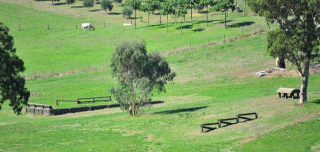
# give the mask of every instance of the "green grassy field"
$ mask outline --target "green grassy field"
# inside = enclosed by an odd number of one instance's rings
[[[165,100],[164,104],[155,105],[144,110],[140,115],[133,117],[117,108],[54,116],[31,115],[24,113],[20,116],[15,116],[6,101],[0,113],[0,151],[282,151],[320,151],[320,75],[311,75],[308,89],[309,103],[303,106],[297,105],[298,100],[291,100],[279,99],[275,91],[280,87],[289,87],[300,88],[300,79],[297,73],[293,71],[278,73],[264,77],[255,77],[251,73],[273,67],[275,60],[266,54],[266,33],[262,33],[230,42],[222,43],[224,33],[228,38],[242,36],[242,28],[245,34],[256,32],[259,25],[265,25],[264,19],[250,15],[245,17],[231,12],[228,25],[243,25],[236,23],[249,22],[255,23],[244,27],[224,29],[221,16],[215,16],[211,24],[207,27],[205,23],[205,14],[195,13],[195,23],[191,29],[183,29],[183,34],[180,34],[179,24],[170,23],[169,33],[165,33],[165,28],[157,23],[158,16],[152,16],[152,28],[148,28],[146,22],[146,13],[137,12],[144,20],[138,20],[138,29],[134,30],[130,27],[123,27],[122,23],[130,21],[122,18],[122,15],[107,15],[102,11],[90,12],[85,8],[76,9],[66,5],[53,6],[48,2],[32,2],[30,7],[28,0],[0,0],[0,21],[9,27],[15,39],[18,55],[25,61],[26,71],[25,76],[31,76],[35,72],[50,73],[52,68],[56,72],[66,72],[71,69],[83,71],[79,73],[27,81],[27,86],[31,93],[41,95],[31,97],[29,102],[36,103],[50,104],[55,108],[78,107],[92,104],[77,105],[72,103],[62,103],[57,107],[54,100],[61,99],[75,99],[81,97],[109,95],[108,88],[117,84],[115,79],[111,77],[111,69],[105,67],[116,45],[125,40],[132,39],[139,40],[143,38],[147,43],[148,52],[158,51],[166,58],[177,75],[173,83],[167,84],[167,92],[160,94],[154,93],[153,100]],[[203,123],[214,122],[218,119],[232,117],[239,113],[258,112],[260,117],[256,120],[237,124],[201,134],[199,125]],[[75,29],[75,22],[79,27],[81,22],[91,22],[97,26],[96,31],[84,32],[79,29]],[[50,30],[45,29],[49,21],[52,26]],[[220,42],[214,45],[206,45],[209,39],[211,43]],[[93,69],[87,71],[89,61]],[[107,23],[106,29],[102,26],[105,19]],[[21,24],[21,31],[17,30],[17,24]],[[201,28],[205,30],[198,32],[192,31]],[[114,12],[120,12],[120,8],[116,7]],[[192,42],[192,49],[188,49],[190,42]],[[79,6],[82,2],[78,2],[73,6]],[[97,5],[90,10],[99,9]],[[184,25],[191,25],[185,21]],[[82,15],[78,14],[82,9]],[[170,18],[171,23],[175,20]]]

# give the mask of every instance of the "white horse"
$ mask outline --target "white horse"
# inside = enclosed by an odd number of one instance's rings
[[[90,23],[83,23],[82,26],[83,31],[85,31],[85,29],[91,30],[95,30],[95,27]]]

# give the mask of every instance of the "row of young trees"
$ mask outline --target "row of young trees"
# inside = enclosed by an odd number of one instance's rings
[[[188,11],[186,10],[190,9],[190,23],[193,24],[193,11],[194,9],[201,10],[205,8],[206,8],[207,16],[207,26],[208,24],[208,15],[210,11],[219,11],[225,13],[225,19],[224,23],[226,28],[226,22],[227,12],[228,10],[232,10],[232,11],[236,8],[234,2],[234,0],[128,0],[123,4],[124,8],[129,6],[133,8],[135,12],[135,29],[136,27],[136,11],[138,10],[143,11],[148,13],[148,26],[150,26],[150,13],[154,13],[155,11],[159,11],[160,13],[160,24],[162,19],[161,20],[162,15],[166,15],[167,21],[167,32],[168,30],[168,16],[170,15],[174,15],[175,17],[175,24],[176,22],[177,17],[181,17],[181,20],[185,17]]]

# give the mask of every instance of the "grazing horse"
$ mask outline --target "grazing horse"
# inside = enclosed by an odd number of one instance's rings
[[[85,31],[85,29],[91,30],[95,30],[95,27],[90,23],[83,23],[82,26],[83,31]]]

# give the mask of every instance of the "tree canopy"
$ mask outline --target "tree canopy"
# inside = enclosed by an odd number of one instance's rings
[[[113,76],[117,78],[119,82],[119,87],[112,87],[109,91],[113,94],[123,110],[127,110],[131,115],[137,115],[141,108],[142,108],[148,105],[147,103],[151,101],[149,94],[155,89],[159,92],[165,92],[165,84],[170,81],[172,81],[176,74],[172,72],[167,61],[160,56],[159,54],[155,53],[148,54],[146,48],[145,42],[128,41],[119,45],[116,50],[112,55],[111,60],[111,67],[113,72]]]
[[[113,7],[112,1],[110,0],[101,0],[101,4],[100,2],[101,6],[101,8],[107,12],[107,10],[112,11]]]
[[[287,60],[297,67],[301,77],[301,88],[300,99],[299,103],[302,104],[307,101],[307,89],[309,77],[309,69],[310,65],[314,60],[319,58],[319,40],[320,32],[319,34],[320,10],[320,0],[298,1],[290,1],[290,2],[283,0],[248,0],[248,4],[252,10],[260,15],[265,17],[268,23],[278,23],[279,26],[274,30],[268,33],[268,51],[271,56],[276,57],[281,57]]]
[[[9,30],[4,24],[0,22],[0,65],[1,63],[0,70],[0,110],[3,103],[7,100],[11,101],[10,102],[9,106],[13,107],[14,113],[20,114],[23,106],[27,104],[30,94],[30,93],[25,86],[25,79],[18,74],[25,71],[24,63],[16,54],[16,50],[14,47],[14,41],[13,37],[9,34]]]
[[[94,0],[83,0],[83,7],[85,7],[89,8],[94,6]]]
[[[230,8],[233,12],[235,8],[234,0],[221,0],[217,1],[214,7],[211,8],[216,11],[220,11],[225,13],[225,19],[224,23],[226,29],[227,26],[226,22],[227,18],[227,12]]]

